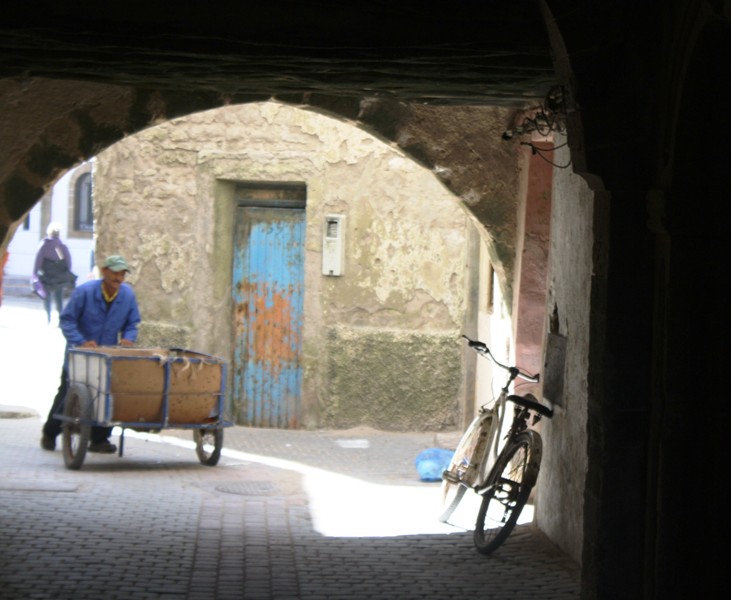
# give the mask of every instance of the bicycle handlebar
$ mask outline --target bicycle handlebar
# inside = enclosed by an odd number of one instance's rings
[[[468,345],[481,355],[489,357],[495,364],[509,372],[511,375],[511,379],[518,377],[532,383],[538,383],[540,379],[540,374],[532,375],[526,372],[522,371],[518,368],[505,365],[499,362],[490,351],[487,345],[483,342],[470,339],[467,335],[461,336],[468,341]]]

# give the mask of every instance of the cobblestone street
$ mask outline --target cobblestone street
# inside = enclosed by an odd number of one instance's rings
[[[50,453],[39,448],[40,427],[51,397],[24,403],[17,388],[26,380],[33,389],[54,392],[59,368],[31,361],[22,342],[60,334],[42,323],[34,328],[25,323],[24,334],[15,336],[11,330],[33,316],[33,306],[13,309],[7,302],[0,312],[3,395],[0,422],[0,599],[109,600],[337,599],[348,600],[579,598],[579,569],[530,524],[520,525],[500,550],[488,558],[474,551],[470,532],[436,522],[439,484],[419,482],[413,462],[418,453],[437,442],[435,433],[386,433],[364,429],[342,432],[261,430],[236,427],[226,429],[222,460],[213,468],[198,463],[189,431],[165,430],[162,436],[125,432],[124,456],[88,454],[80,471],[66,470],[60,450]]]

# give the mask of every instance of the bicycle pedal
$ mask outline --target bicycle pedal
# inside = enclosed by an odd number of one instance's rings
[[[457,475],[450,471],[446,470],[442,472],[442,479],[450,483],[458,484],[461,483],[460,479]]]

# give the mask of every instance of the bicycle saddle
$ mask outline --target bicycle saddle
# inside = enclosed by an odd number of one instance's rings
[[[516,395],[509,395],[507,399],[519,405],[535,411],[545,417],[552,418],[553,414],[553,409],[539,402],[533,394],[528,393],[524,396]]]

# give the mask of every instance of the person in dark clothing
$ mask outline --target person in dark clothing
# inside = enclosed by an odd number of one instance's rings
[[[107,258],[101,269],[102,279],[88,281],[76,287],[60,318],[60,326],[67,342],[60,384],[42,431],[41,447],[46,450],[55,450],[57,436],[62,432],[62,422],[53,416],[62,412],[68,389],[68,350],[73,347],[93,348],[100,346],[132,346],[136,342],[141,319],[134,291],[124,280],[130,269],[124,258],[117,254]],[[90,444],[88,448],[89,452],[114,453],[117,449],[108,439],[111,434],[111,427],[92,427]]]
[[[60,318],[63,306],[63,290],[72,284],[71,257],[68,247],[61,241],[60,236],[61,226],[56,223],[51,223],[47,229],[47,235],[42,241],[36,255],[33,273],[33,277],[41,282],[45,291],[43,302],[49,324],[51,320],[51,304],[53,299]]]

